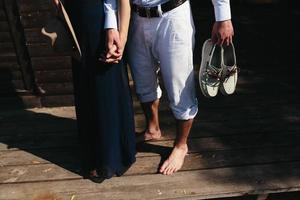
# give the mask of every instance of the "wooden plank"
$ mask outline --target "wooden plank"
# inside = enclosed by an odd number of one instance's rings
[[[54,95],[44,96],[41,98],[42,104],[45,107],[65,106],[70,106],[74,105],[74,96],[72,95],[65,94],[63,95]]]
[[[1,9],[0,12],[0,21],[5,21],[6,20],[6,16],[5,11]]]
[[[17,62],[17,58],[15,54],[16,53],[1,53],[0,56],[0,60],[5,63],[10,62],[16,63]]]
[[[33,90],[35,86],[34,85],[33,81],[34,79],[30,65],[30,58],[26,57],[28,53],[26,48],[25,47],[25,41],[23,33],[23,28],[19,20],[23,18],[18,15],[18,9],[16,3],[16,1],[7,0],[3,0],[4,5],[7,16],[7,20],[9,25],[11,34],[11,38],[14,44],[14,49],[13,53],[17,55],[16,56],[17,60],[20,65],[20,68],[23,76],[22,76],[24,83],[24,87],[28,90]]]
[[[39,84],[40,88],[41,88],[45,91],[44,95],[48,96],[49,95],[68,95],[73,94],[73,83],[67,82],[63,82],[65,83],[41,83]]]
[[[10,35],[11,34],[7,31],[8,32],[0,32],[0,42],[6,42],[11,40]]]
[[[181,172],[169,177],[170,176],[155,175],[129,176],[117,178],[113,178],[101,184],[96,184],[86,180],[77,180],[55,181],[18,184],[5,184],[0,187],[0,199],[31,199],[38,195],[51,193],[58,198],[67,199],[75,195],[77,199],[111,199],[109,200],[118,199],[175,199],[205,199],[223,197],[241,196],[247,194],[254,194],[269,193],[289,191],[299,191],[300,187],[300,162],[275,164],[226,168],[207,170]]]
[[[15,91],[19,89],[24,90],[25,90],[23,83],[23,81],[21,80],[12,80],[12,81],[4,83],[3,82],[0,86],[0,92],[2,92],[6,90],[10,90],[13,89]],[[0,71],[1,73],[1,69]]]
[[[35,11],[28,13],[22,13],[21,23],[25,29],[28,28],[38,28],[40,29],[45,26],[47,22],[53,15],[50,11],[46,11],[40,12],[39,10],[35,10]]]
[[[31,57],[38,57],[55,56],[70,56],[69,54],[65,53],[59,53],[54,50],[50,45],[51,44],[45,43],[34,43],[30,44],[27,44],[28,51]]]
[[[208,122],[233,121],[232,123],[237,120],[246,121],[261,120],[259,121],[269,120],[273,118],[284,121],[288,121],[293,119],[298,119],[300,115],[299,107],[300,105],[299,103],[287,103],[283,104],[277,100],[270,101],[267,106],[264,101],[250,102],[244,105],[236,106],[237,101],[232,105],[211,102],[207,101],[205,102],[201,102],[199,109],[199,113],[196,119],[196,123]],[[0,113],[3,122],[14,122],[25,121],[36,121],[40,120],[39,115],[36,116],[33,114],[43,112],[41,113],[48,114],[58,116],[66,118],[75,118],[75,107],[58,107],[57,108],[37,109],[16,112],[10,113]],[[168,104],[166,101],[161,101],[161,111],[160,113],[161,117],[162,125],[168,121],[172,123],[172,117],[169,111]],[[136,114],[141,114],[142,112],[140,109],[140,103],[136,101],[134,103]],[[136,115],[140,122],[144,119],[142,115]],[[231,112],[231,114],[224,118],[224,114]],[[239,113],[243,113],[242,115]]]
[[[223,108],[221,113],[218,109],[201,108],[200,111],[201,115],[196,117],[194,126],[197,127],[205,125],[201,123],[213,123],[213,125],[220,124],[224,123],[224,122],[228,123],[228,126],[237,126],[239,127],[246,124],[251,124],[256,123],[256,125],[263,125],[267,126],[267,125],[280,120],[284,121],[288,123],[297,121],[297,117],[299,117],[300,113],[296,111],[290,110],[298,107],[294,104],[293,108],[285,107],[281,108],[286,114],[273,119],[272,118],[278,111],[270,109],[264,108],[260,108],[250,107],[241,109],[246,115],[241,116],[238,114],[241,110],[228,108]],[[2,118],[3,122],[7,122],[5,126],[17,122],[21,120],[26,122],[26,124],[22,124],[23,128],[27,126],[31,127],[31,123],[41,122],[41,125],[48,122],[42,122],[46,120],[47,112],[44,113],[45,118],[42,118],[38,115],[35,116],[34,113],[39,113],[39,110],[20,111],[19,113],[14,113],[14,116],[7,114],[3,115]],[[50,115],[57,114],[61,117],[75,119],[75,111],[73,106],[68,109],[62,108],[51,109],[47,110],[49,115],[49,118],[54,120],[54,118]],[[160,113],[160,118],[161,124],[163,128],[170,128],[175,122],[167,106]],[[144,123],[144,116],[142,113],[139,103],[135,102],[135,107],[137,112],[135,116],[137,121],[137,126],[142,126]],[[224,113],[228,112],[237,113],[230,115],[224,120]],[[28,116],[29,115],[32,111],[32,115]],[[57,83],[53,83],[54,85]]]
[[[45,71],[54,70],[71,69],[71,57],[65,56],[60,56],[58,57],[33,57],[31,60],[33,69],[40,71],[47,70]]]
[[[15,49],[13,43],[8,41],[4,42],[0,42],[0,54],[2,53],[6,53],[10,52],[15,53]]]
[[[7,121],[11,121],[11,122],[15,121],[12,119],[15,117],[20,117],[17,121],[21,121],[21,118],[25,121],[29,118],[29,121],[34,121],[38,119],[40,119],[40,117],[36,118],[36,115],[41,114],[47,114],[58,117],[63,118],[68,118],[75,119],[75,107],[71,106],[73,107],[64,107],[44,108],[37,108],[22,110],[15,110],[7,112],[3,112],[3,111],[0,112],[1,120],[8,119]]]
[[[6,69],[2,69],[1,71],[0,69],[1,74],[0,72],[0,78],[1,82],[7,82],[13,80],[22,80],[22,73],[19,71],[13,71],[9,69],[5,70]]]
[[[299,113],[294,113],[289,111],[290,113],[286,115],[282,115],[282,118],[274,119],[262,116],[262,118],[255,118],[255,113],[253,114],[253,118],[243,118],[239,119],[239,115],[230,117],[222,122],[223,116],[219,115],[213,116],[214,112],[209,112],[213,115],[209,115],[206,120],[196,119],[191,133],[191,138],[198,137],[218,136],[227,135],[234,135],[239,134],[244,135],[256,133],[273,132],[279,132],[296,131],[300,129],[299,124]],[[76,132],[75,125],[75,112],[73,107],[66,110],[65,108],[49,110],[47,112],[40,114],[36,111],[24,111],[10,115],[5,113],[0,115],[3,121],[1,128],[2,136],[9,136],[22,134],[25,137],[35,136],[49,134],[56,135],[56,131],[63,132],[67,132],[71,135],[72,132]],[[174,139],[175,135],[175,123],[168,112],[164,112],[166,114],[161,116],[161,126],[163,133],[164,139]],[[137,132],[144,128],[144,118],[143,114],[138,114],[135,116]],[[64,101],[60,96],[56,96],[56,99]],[[17,128],[15,125],[16,121],[19,125]],[[73,98],[72,94],[69,98]],[[55,124],[61,124],[58,126]],[[246,129],[243,127],[249,127]]]
[[[214,137],[190,138],[188,141],[190,152],[196,152],[216,150],[235,149],[252,148],[263,147],[280,146],[297,145],[300,137],[296,132],[285,132],[276,134],[272,133],[263,133],[242,135],[234,135]],[[56,135],[51,135],[47,134],[35,136],[32,135],[28,137],[21,134],[17,135],[14,135],[14,137],[1,137],[0,148],[1,151],[14,150],[27,149],[25,150],[38,149],[54,148],[67,147],[74,147],[78,145],[77,133],[74,131],[70,133],[62,132],[58,131]],[[168,147],[172,147],[174,142],[173,140],[164,140],[160,141],[147,143],[146,147],[148,148],[147,151],[154,151],[157,146],[163,148]]]
[[[15,61],[16,62],[0,62],[0,70],[8,70],[6,69],[15,70],[20,70],[20,68],[19,64]]]
[[[55,83],[71,82],[72,80],[72,71],[69,69],[61,69],[57,70],[41,71],[35,71],[35,75],[37,83]]]
[[[28,30],[28,28],[24,30],[25,34],[25,37],[28,45],[29,44],[40,43],[49,44],[50,42],[49,38],[41,34],[41,29],[39,28],[29,28]]]
[[[291,110],[297,108],[297,105],[289,107],[289,106],[281,108],[283,114],[273,119],[271,117],[279,114],[271,110],[262,110],[249,107],[242,110],[245,114],[247,114],[245,118],[239,115],[241,111],[228,108],[229,109],[223,109],[223,113],[217,110],[200,110],[201,116],[197,117],[192,130],[191,137],[199,137],[223,135],[230,135],[240,133],[246,134],[256,132],[274,131],[275,128],[277,132],[291,130],[299,130],[299,113]],[[6,114],[1,115],[3,123],[1,129],[2,135],[7,135],[23,133],[24,135],[29,134],[31,136],[30,131],[36,135],[39,131],[42,134],[47,132],[66,131],[70,130],[68,126],[60,126],[53,129],[49,127],[49,124],[55,124],[57,118],[57,123],[59,123],[61,117],[65,118],[69,118],[70,123],[74,123],[75,115],[74,107],[67,110],[65,108],[49,110],[42,115],[37,113],[40,111],[21,111],[12,115]],[[165,138],[174,138],[175,130],[175,123],[169,111],[160,112],[161,127]],[[143,129],[145,125],[143,114],[135,114],[136,122],[136,127],[139,129]],[[228,112],[236,113],[236,115],[229,115],[225,120],[223,115]],[[63,101],[62,96],[56,96],[56,99]],[[19,128],[14,127],[17,121],[19,124]],[[264,112],[270,114],[268,115],[259,114]],[[70,94],[70,100],[74,97]],[[255,109],[252,114],[251,109]],[[207,117],[205,119],[202,115]],[[246,129],[243,127],[249,127]],[[54,117],[58,115],[59,117]]]
[[[13,182],[23,182],[32,181],[33,177],[36,181],[43,181],[47,180],[43,173],[39,173],[39,175],[31,177],[31,174],[35,172],[41,172],[46,168],[53,168],[54,176],[59,173],[54,171],[64,167],[66,170],[76,172],[80,166],[79,149],[69,148],[67,149],[39,150],[26,152],[27,151],[12,151],[0,152],[0,164],[2,168],[0,175],[0,181],[8,180],[13,177],[18,179]],[[199,170],[229,167],[236,166],[253,165],[271,163],[276,163],[296,161],[300,161],[300,157],[299,153],[300,147],[296,147],[288,146],[289,147],[264,148],[233,150],[210,151],[208,152],[192,153],[187,156],[183,167],[181,171]],[[126,175],[156,174],[162,160],[169,151],[169,149],[164,149],[162,148],[160,152],[146,154],[141,152],[137,154],[137,161],[126,173]],[[26,171],[21,177],[11,175],[11,170]]]
[[[25,96],[19,95],[16,97],[1,97],[0,100],[0,109],[3,113],[3,111],[7,111],[11,112],[12,110],[19,109],[19,110],[22,109],[28,108],[41,107],[40,98],[36,96],[32,95],[27,95]],[[2,132],[1,133],[2,135]]]
[[[7,22],[5,21],[0,21],[0,32],[8,32],[9,31],[9,27]]]
[[[37,10],[41,12],[43,11],[47,11],[51,8],[48,0],[18,0],[19,10],[22,14],[24,14],[32,12],[37,11]]]

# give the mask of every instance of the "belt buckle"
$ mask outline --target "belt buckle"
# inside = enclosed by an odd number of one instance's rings
[[[150,7],[146,7],[145,10],[146,16],[147,18],[151,18],[151,8]]]

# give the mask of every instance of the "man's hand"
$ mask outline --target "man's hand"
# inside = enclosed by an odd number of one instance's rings
[[[122,48],[120,37],[119,33],[117,29],[107,29],[106,32],[106,51],[104,57],[103,55],[101,61],[103,61],[107,63],[118,63],[122,56],[122,53],[119,52],[119,49]]]
[[[231,43],[232,43],[234,33],[233,26],[231,20],[227,20],[225,21],[215,22],[212,31],[212,42],[216,44],[221,45],[225,44],[228,45]]]

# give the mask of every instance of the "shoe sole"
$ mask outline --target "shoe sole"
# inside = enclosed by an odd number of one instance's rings
[[[208,43],[211,43],[211,39],[209,39],[205,41],[202,48],[202,55],[200,68],[198,78],[199,76],[199,83],[201,91],[204,96],[208,98],[211,98],[216,96],[218,92],[217,91],[215,95],[210,95],[206,89],[205,86],[202,85],[202,75],[205,71],[210,58],[210,54],[213,47],[213,45],[211,45],[211,49],[206,51],[206,50]],[[218,91],[218,88],[217,89]]]

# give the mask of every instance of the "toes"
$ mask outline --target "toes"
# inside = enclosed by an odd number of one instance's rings
[[[171,175],[175,172],[176,168],[173,164],[172,166],[172,163],[170,163],[164,172],[164,175]]]
[[[170,175],[172,170],[172,167],[170,166],[169,165],[165,171],[165,175]]]
[[[167,159],[163,164],[160,169],[160,173],[164,173],[169,163]]]
[[[171,173],[171,168],[169,168],[171,167],[167,168],[166,173],[166,175],[170,175]]]
[[[166,166],[162,172],[163,175],[168,175],[171,168],[171,164],[172,163],[168,162],[167,161]]]
[[[174,168],[173,167],[169,169],[167,175],[172,175],[174,172]]]
[[[175,173],[179,171],[179,168],[175,168],[174,170],[174,174]]]

